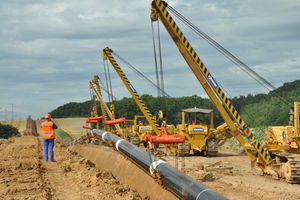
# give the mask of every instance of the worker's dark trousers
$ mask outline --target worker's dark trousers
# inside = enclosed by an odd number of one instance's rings
[[[50,161],[54,161],[54,154],[53,150],[54,144],[54,139],[47,139],[43,138],[44,144],[44,160],[47,161],[48,161],[48,150],[49,148],[50,160]]]

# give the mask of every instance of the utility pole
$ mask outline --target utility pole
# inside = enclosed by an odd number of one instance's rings
[[[14,106],[12,103],[12,122],[14,119],[14,112],[13,111],[14,107],[17,108],[17,106]]]
[[[14,121],[14,108],[17,108],[17,106],[14,106],[13,104],[10,106],[8,107],[11,107],[11,120]]]

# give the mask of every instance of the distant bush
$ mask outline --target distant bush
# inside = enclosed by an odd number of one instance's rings
[[[15,127],[11,125],[4,125],[0,123],[0,138],[4,138],[7,139],[14,136],[21,137],[21,135],[16,127]]]

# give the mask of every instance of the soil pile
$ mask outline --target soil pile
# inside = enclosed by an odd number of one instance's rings
[[[37,129],[36,121],[33,121],[29,116],[26,122],[26,130],[22,132],[24,136],[32,135],[37,136],[38,136]]]

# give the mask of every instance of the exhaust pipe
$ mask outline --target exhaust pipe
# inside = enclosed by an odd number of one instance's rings
[[[108,143],[111,141],[119,152],[129,158],[141,168],[148,172],[150,176],[152,174],[151,169],[154,169],[160,173],[163,184],[174,194],[180,199],[193,200],[227,200],[227,198],[223,196],[211,189],[197,181],[187,175],[176,169],[167,163],[155,157],[155,159],[152,163],[148,153],[138,147],[119,137],[109,132],[102,130],[95,129],[92,131],[90,131],[83,135],[79,138],[73,141],[66,146],[68,146],[77,144],[84,140],[86,140],[93,137],[104,141]]]

